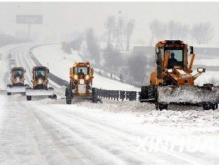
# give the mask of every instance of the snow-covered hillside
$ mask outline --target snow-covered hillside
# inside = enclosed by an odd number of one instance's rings
[[[65,80],[69,81],[69,69],[73,64],[75,62],[80,61],[82,60],[77,51],[73,52],[72,53],[71,55],[64,52],[61,48],[61,44],[54,44],[52,45],[47,45],[39,47],[35,49],[33,49],[33,53],[38,60],[44,65],[48,66],[49,67],[51,72]],[[134,87],[130,85],[106,78],[101,76],[96,73],[95,75],[94,84],[95,87],[106,89],[123,90],[139,90],[139,88]],[[207,70],[205,74],[204,72],[196,81],[196,84],[201,85],[205,83],[212,83],[212,82],[217,85],[219,85],[219,76],[215,76],[218,75],[218,71],[211,71]],[[215,59],[199,59],[195,58],[194,65],[218,66],[219,57]],[[196,71],[194,69],[194,75]]]
[[[78,62],[82,61],[81,57],[79,56],[78,52],[73,52],[71,55],[64,52],[61,48],[61,44],[52,44],[54,45],[49,45],[43,46],[33,49],[33,53],[35,57],[39,60],[41,64],[48,66],[51,72],[61,78],[65,80],[69,81],[69,71],[70,67],[75,63],[73,62]],[[105,89],[116,90],[139,90],[139,88],[114,80],[109,79],[99,75],[96,73],[94,76],[93,86],[96,87]]]

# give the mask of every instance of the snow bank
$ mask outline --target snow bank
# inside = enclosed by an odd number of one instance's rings
[[[51,72],[61,78],[65,80],[69,81],[69,70],[72,65],[76,62],[82,61],[81,57],[80,57],[78,52],[72,52],[72,54],[68,54],[64,52],[61,48],[61,44],[54,44],[52,45],[43,46],[33,49],[33,53],[38,60],[39,60],[41,64],[48,66]],[[133,86],[117,81],[106,78],[101,76],[96,73],[94,76],[93,86],[96,87],[104,89],[115,90],[138,90],[140,89]]]

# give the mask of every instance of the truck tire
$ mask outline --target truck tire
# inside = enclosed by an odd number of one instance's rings
[[[168,108],[168,104],[162,103],[156,103],[155,105],[157,110],[160,110],[161,111],[165,109],[167,110]]]
[[[72,104],[72,99],[66,98],[66,104]]]
[[[97,103],[98,102],[98,98],[97,89],[96,88],[92,88],[92,101],[93,103]]]
[[[27,101],[29,101],[33,98],[31,96],[26,96]]]
[[[66,87],[65,93],[66,99],[66,104],[72,104],[73,94],[70,86]]]

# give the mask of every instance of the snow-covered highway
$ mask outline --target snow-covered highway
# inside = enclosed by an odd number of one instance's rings
[[[78,102],[72,105],[65,105],[65,101],[61,99],[57,100],[44,99],[40,99],[27,102],[25,97],[20,95],[6,96],[4,92],[1,92],[0,97],[0,165],[79,165],[81,164],[90,165],[170,165],[182,164],[183,165],[217,165],[219,161],[219,111],[202,111],[201,109],[189,110],[182,111],[172,110],[162,112],[154,110],[154,106],[149,104],[141,104],[137,102],[120,102],[106,101],[102,104],[93,104],[89,102]],[[16,65],[23,65],[27,70],[26,75],[27,83],[30,83],[31,75],[31,68],[35,65],[29,56],[29,49],[33,44],[25,44],[27,45],[16,46],[16,50],[10,47],[0,49],[1,56],[0,85],[2,90],[5,86],[6,80],[8,73],[7,69],[10,60],[8,57],[9,49],[15,61]],[[64,89],[54,82],[50,82],[50,85],[54,87],[59,94],[64,93]]]

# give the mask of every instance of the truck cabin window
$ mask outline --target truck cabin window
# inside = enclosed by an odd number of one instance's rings
[[[75,73],[85,75],[89,74],[88,73],[88,68],[86,67],[79,67],[75,68]]]
[[[183,50],[177,49],[179,50],[173,49],[174,50],[168,49],[170,50],[165,50],[166,53],[167,51],[170,55],[170,57],[168,63],[168,69],[173,68],[175,67],[173,66],[179,66],[183,67]]]
[[[14,76],[17,77],[21,77],[23,74],[23,70],[17,70],[14,72]]]
[[[36,70],[36,77],[45,77],[46,73],[46,71],[42,69],[38,69],[40,70]]]

